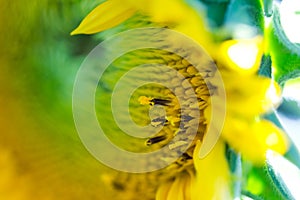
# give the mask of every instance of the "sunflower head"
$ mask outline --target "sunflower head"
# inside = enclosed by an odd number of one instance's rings
[[[100,32],[121,24],[129,29],[132,22],[125,21],[136,15],[147,17],[139,19],[142,25],[150,23],[154,27],[160,27],[149,34],[142,31],[133,38],[139,42],[144,41],[156,44],[158,48],[150,48],[140,49],[127,53],[113,62],[99,85],[105,86],[99,99],[99,109],[101,113],[109,112],[110,108],[102,105],[110,105],[111,93],[119,78],[126,75],[126,86],[137,86],[128,102],[130,117],[137,125],[155,127],[159,131],[143,140],[130,143],[143,145],[129,145],[131,150],[138,151],[151,152],[164,148],[168,149],[153,160],[142,164],[147,166],[160,161],[169,162],[169,166],[162,170],[163,183],[157,186],[156,199],[179,199],[174,195],[179,191],[180,199],[219,199],[225,196],[229,199],[231,195],[229,166],[225,157],[225,148],[226,144],[256,165],[262,165],[266,157],[266,152],[270,149],[283,154],[288,150],[289,143],[282,130],[262,117],[281,102],[281,90],[277,83],[266,77],[259,76],[258,71],[264,48],[264,42],[262,37],[258,36],[248,39],[236,39],[214,42],[212,34],[208,30],[203,19],[204,12],[180,0],[152,1],[147,0],[138,2],[127,0],[122,3],[118,0],[109,0],[95,8],[71,34],[78,34],[82,33],[89,34]],[[190,46],[172,35],[165,34],[164,29],[176,31],[187,36],[197,44],[202,46],[206,50],[199,53],[195,46]],[[111,116],[101,115],[98,120],[108,122],[106,130],[117,138],[113,132],[119,128],[114,127]],[[119,43],[112,44],[112,49],[131,46],[132,42],[127,38],[121,38]],[[128,75],[137,66],[143,68]],[[204,192],[197,193],[197,188],[201,188]],[[206,175],[212,169],[214,174]],[[144,84],[146,79],[147,84],[138,85],[139,81]],[[120,104],[125,100],[120,98]]]

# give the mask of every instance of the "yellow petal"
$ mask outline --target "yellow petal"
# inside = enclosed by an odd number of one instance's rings
[[[274,81],[270,79],[265,77],[253,76],[238,76],[238,74],[236,78],[224,78],[225,82],[226,92],[226,103],[228,110],[240,113],[244,113],[246,115],[255,115],[265,113],[269,111],[273,108],[278,106],[281,101],[281,90],[279,85]]]
[[[225,157],[225,145],[223,141],[219,140],[212,150],[207,156],[202,159],[199,158],[199,152],[201,145],[199,141],[197,145],[194,152],[194,161],[196,172],[196,182],[193,187],[192,199],[210,200],[215,199],[217,200],[222,199],[232,199],[230,191],[230,174],[228,165],[227,161]]]
[[[172,182],[165,182],[167,183],[163,183],[158,189],[156,193],[156,198],[154,199],[159,200],[166,200],[168,196],[169,191],[172,185]]]
[[[226,93],[226,98],[221,97],[216,95],[213,103],[215,108],[218,108],[215,113],[219,113],[218,112],[219,109],[221,112],[225,102],[227,113],[229,115],[240,115],[244,117],[253,118],[258,115],[266,113],[277,107],[281,103],[282,99],[282,95],[280,86],[274,81],[268,78],[255,75],[239,75],[235,73],[221,71]],[[210,105],[207,110],[205,108],[206,119],[210,119]],[[213,116],[216,118],[219,116],[216,114]],[[222,117],[222,113],[219,115]],[[211,104],[211,101],[208,102]]]
[[[194,182],[194,171],[186,170],[188,171],[181,172],[177,174],[174,180],[170,180],[161,184],[158,189],[156,193],[156,200],[192,200],[191,197],[191,189]]]
[[[235,71],[240,73],[253,74],[257,72],[259,68],[260,63],[263,52],[263,41],[261,36],[256,36],[256,37],[249,39],[239,39],[226,41],[220,46],[218,60],[227,67],[234,70]]]
[[[129,4],[125,3],[120,2],[122,1],[116,0],[108,0],[95,8],[81,23],[71,34],[72,35],[84,33],[82,34],[91,34],[103,31],[118,25],[130,17],[135,13],[136,9]]]
[[[190,5],[186,2],[181,0],[145,0],[141,1],[131,0],[126,0],[126,2],[131,4],[135,6],[139,11],[146,15],[150,16],[152,21],[156,23],[168,25],[171,29],[175,30],[190,37],[196,41],[213,57],[216,51],[216,48],[211,35],[207,29],[204,19],[205,15],[204,10],[196,9]]]
[[[184,200],[191,200],[192,196],[191,198],[192,190],[192,186],[194,183],[194,174],[191,174],[195,172],[191,172],[190,175],[190,177],[187,177],[185,182],[184,191]]]
[[[272,150],[277,152],[283,154],[287,151],[289,144],[287,139],[284,133],[270,121],[264,120],[259,121],[251,122],[241,119],[231,117],[227,117],[222,134],[222,136],[230,145],[232,147],[254,163],[259,165],[264,163],[267,150],[271,149]]]
[[[169,191],[169,192],[168,196],[166,200],[184,200],[184,193],[183,189],[184,185],[184,179],[181,178],[183,177],[178,176],[180,177],[176,177],[176,178]]]

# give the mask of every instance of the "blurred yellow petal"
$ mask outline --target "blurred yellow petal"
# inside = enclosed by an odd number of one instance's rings
[[[32,190],[33,185],[29,177],[19,172],[19,167],[15,162],[15,158],[13,154],[7,150],[2,148],[2,146],[0,146],[0,177],[1,175],[0,184],[0,199],[19,200],[25,200],[29,199],[30,195],[30,191]]]
[[[156,193],[156,198],[154,199],[159,200],[166,200],[168,196],[169,191],[172,185],[172,183],[171,182],[167,182],[167,183],[162,184],[158,189]]]
[[[192,199],[198,200],[209,200],[216,199],[214,200],[228,199],[232,199],[230,187],[230,178],[229,167],[227,161],[225,157],[225,143],[221,140],[219,140],[212,150],[205,158],[201,159],[199,157],[199,152],[201,145],[199,141],[197,145],[194,152],[194,163],[196,171],[196,182],[193,187]]]
[[[201,14],[199,10],[194,9],[192,6],[181,0],[163,0],[165,1],[157,0],[143,0],[139,1],[127,0],[123,1],[117,0],[108,0],[97,7],[84,19],[77,29],[75,29],[70,35],[81,34],[79,33],[90,34],[97,33],[108,29],[118,25],[133,15],[137,11],[150,17],[152,22],[156,23],[161,26],[167,26],[184,34],[194,39],[207,51],[213,56],[216,51],[216,47],[215,47],[211,36],[206,28],[206,25],[203,19],[204,12],[203,9]]]
[[[189,175],[190,175],[189,177],[185,179],[184,192],[185,190],[184,195],[184,199],[187,200],[192,200],[192,190],[193,186],[195,183],[195,176],[194,171],[189,171]]]
[[[184,184],[184,180],[182,179],[186,178],[179,175],[178,178],[177,176],[169,191],[168,196],[166,200],[184,200],[184,193],[183,188]]]
[[[145,14],[151,16],[153,21],[156,22],[163,23],[177,23],[187,18],[185,15],[187,11],[188,7],[186,3],[185,3],[181,0],[142,0],[138,1],[132,0],[126,0],[127,3],[129,3],[134,6]]]
[[[279,153],[283,154],[288,150],[289,144],[287,139],[282,130],[277,127],[271,122],[266,120],[254,121],[252,123],[242,119],[238,118],[235,119],[231,117],[228,117],[225,123],[222,135],[226,140],[229,144],[232,147],[254,163],[257,164],[263,164],[266,158],[266,152],[270,149]]]
[[[277,107],[281,101],[281,90],[279,85],[274,81],[270,79],[265,77],[261,77],[253,75],[247,76],[238,76],[238,74],[236,78],[230,78],[230,75],[228,73],[227,77],[224,77],[224,82],[226,90],[226,102],[227,108],[235,112],[242,113],[245,115],[255,115],[264,113],[268,112],[272,109]],[[243,106],[247,104],[249,106]]]
[[[253,74],[257,72],[259,68],[263,51],[264,46],[263,44],[263,40],[261,36],[257,36],[250,39],[238,39],[230,40],[223,42],[219,49],[218,60],[222,62],[227,67],[239,73]]]
[[[185,171],[176,176],[174,180],[170,180],[165,183],[162,183],[160,187],[158,189],[156,195],[156,200],[194,200],[191,197],[192,190],[192,186],[194,183],[194,176],[193,172]]]
[[[170,26],[170,28],[180,32],[194,39],[213,57],[216,50],[211,35],[207,29],[207,27],[204,21],[204,10],[196,9],[182,0],[163,0],[165,1],[157,0],[152,0],[147,7],[143,6],[144,7],[139,7],[147,13],[151,18],[155,22],[161,23],[165,23]]]
[[[248,119],[253,119],[258,115],[270,112],[273,109],[278,107],[282,99],[280,86],[274,81],[268,78],[255,75],[244,75],[236,76],[236,78],[232,78],[233,74],[229,72],[225,73],[222,72],[226,94],[226,98],[225,101],[227,113],[229,115],[238,115]],[[220,98],[219,96],[215,96],[214,105],[218,109],[215,111],[215,115],[217,118],[219,110],[221,113],[224,99]],[[209,105],[207,109],[205,109],[205,118],[210,119],[211,109],[210,105],[211,103],[209,100]]]
[[[118,0],[109,0],[105,2],[96,7],[92,12],[88,14],[84,20],[81,23],[71,34],[71,35],[80,34],[91,34],[95,33],[100,32],[118,25],[130,17],[134,14],[136,10],[131,6]]]

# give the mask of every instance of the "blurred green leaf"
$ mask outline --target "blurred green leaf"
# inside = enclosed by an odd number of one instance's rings
[[[279,84],[283,86],[287,80],[300,76],[300,44],[290,42],[285,34],[280,21],[280,14],[278,8],[275,7],[272,21],[269,27],[266,32],[266,36],[269,41],[269,48],[268,50],[271,56],[272,61],[274,69],[274,78]]]
[[[291,140],[290,143],[290,147],[288,151],[285,155],[286,158],[291,162],[297,166],[300,167],[300,155],[294,140],[292,140],[292,138],[288,130],[285,129],[285,128],[287,124],[284,124],[284,122],[280,117],[280,112],[276,111],[271,113],[270,113],[264,116],[264,118],[269,120],[273,122],[277,126],[285,131],[285,132]]]
[[[263,200],[261,197],[254,195],[249,192],[245,192],[247,191],[243,192],[243,194],[241,198],[243,200]]]
[[[249,162],[245,160],[243,160],[242,165],[243,172],[242,190],[242,194],[255,200],[257,199],[260,200],[264,199],[267,200],[272,200],[274,199],[279,200],[283,200],[283,199],[280,195],[275,189],[270,180],[267,174],[266,169],[262,166],[255,166]]]
[[[226,15],[227,8],[230,2],[230,0],[202,0],[202,2],[206,7],[207,16],[209,25],[212,28],[217,28],[223,25],[224,21],[225,13]]]
[[[297,167],[289,161],[282,156],[274,152],[270,151],[267,154],[267,169],[268,173],[276,188],[281,194],[284,197],[289,200],[296,199],[300,199],[300,192],[299,188],[300,182],[300,171],[298,167]]]
[[[263,33],[264,21],[262,6],[259,0],[232,0],[229,5],[227,11],[225,18],[225,25],[227,29],[233,31],[233,33],[232,33],[234,37],[250,37],[258,34],[262,34]]]
[[[261,63],[258,73],[259,75],[271,78],[272,72],[272,67],[271,69],[272,64],[271,57],[268,55],[263,55],[261,62]]]
[[[285,115],[290,118],[300,119],[300,107],[298,106],[298,102],[294,100],[290,99],[286,99],[284,98],[282,103],[278,109],[279,112],[284,113],[284,115]]]
[[[299,135],[297,130],[299,130],[300,110],[300,109],[297,102],[292,100],[288,100],[284,99],[283,102],[276,112],[276,116],[280,121],[282,129],[283,128],[290,139],[290,143],[291,143],[289,150],[285,155],[286,158],[294,164],[299,167],[300,167],[300,153],[299,155],[300,147],[299,149],[300,145]]]
[[[202,0],[203,2],[210,3],[227,3],[231,1],[229,0]]]
[[[265,16],[270,17],[273,13],[273,0],[263,0],[264,10],[264,12]]]
[[[233,149],[228,146],[226,146],[226,156],[229,166],[230,170],[232,174],[233,184],[233,190],[234,198],[239,198],[241,197],[242,171],[241,155],[238,153],[236,153]]]

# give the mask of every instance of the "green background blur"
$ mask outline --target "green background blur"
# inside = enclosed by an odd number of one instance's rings
[[[101,1],[89,0],[84,1],[76,0],[34,0],[30,1],[20,0],[11,1],[1,0],[0,13],[0,122],[0,199],[6,200],[21,199],[110,199],[106,196],[109,192],[103,189],[101,175],[110,170],[103,166],[88,153],[80,141],[76,132],[72,116],[72,88],[76,73],[81,63],[90,50],[100,42],[90,36],[70,36],[69,34],[79,23],[89,11]]]

